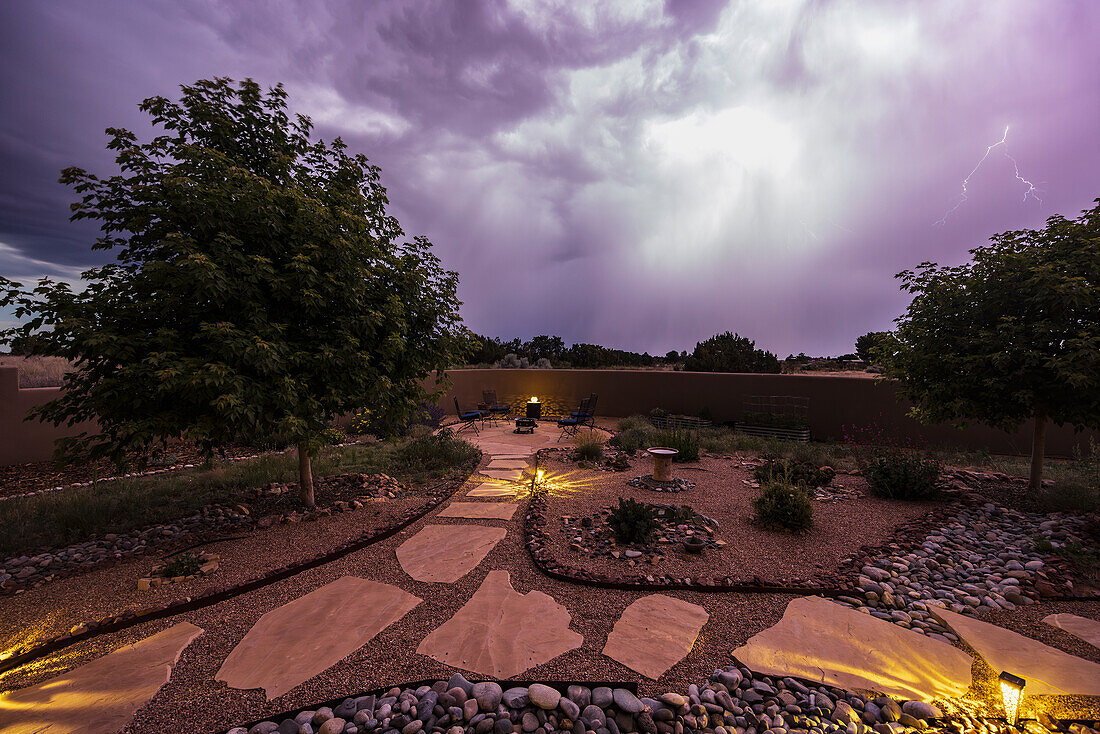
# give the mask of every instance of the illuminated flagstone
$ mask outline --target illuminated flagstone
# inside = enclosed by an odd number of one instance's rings
[[[1061,629],[1079,638],[1095,647],[1100,648],[1100,621],[1085,618],[1071,614],[1055,614],[1045,617],[1043,621],[1048,624]]]
[[[524,474],[522,469],[501,469],[497,470],[489,469],[485,469],[478,472],[482,476],[499,481],[508,481],[517,482],[523,479]]]
[[[224,661],[215,679],[237,689],[264,688],[269,700],[281,695],[322,672],[357,650],[384,629],[401,618],[421,602],[419,598],[396,587],[347,575],[263,615]]]
[[[505,528],[476,525],[427,525],[397,549],[396,554],[403,569],[414,579],[425,582],[453,583],[475,568],[507,533]]]
[[[689,653],[699,633],[710,616],[703,607],[661,594],[655,594],[638,599],[626,608],[609,635],[603,654],[652,679],[657,679]]]
[[[473,519],[489,519],[510,520],[518,507],[518,503],[498,502],[452,502],[438,513],[438,517]]]
[[[515,497],[521,492],[522,488],[515,483],[509,482],[485,482],[476,486],[468,492],[465,496],[474,498],[485,497],[493,498],[506,497]]]
[[[1025,694],[1084,695],[1100,695],[1100,665],[1068,654],[1017,633],[977,619],[936,607],[929,607],[931,613],[974,649],[994,671],[1005,671],[1027,679]]]
[[[584,638],[569,629],[571,618],[567,609],[542,592],[534,591],[520,595],[511,587],[509,572],[495,569],[489,573],[483,583],[467,603],[448,621],[432,632],[420,643],[417,652],[454,667],[499,679],[515,676],[532,667],[546,662],[581,645]]]
[[[962,696],[970,686],[972,658],[955,647],[819,597],[792,599],[778,624],[754,636],[732,653],[734,657],[753,671],[769,676],[801,678],[842,688],[872,690],[901,698],[927,700]]]
[[[184,622],[39,684],[0,695],[0,731],[4,734],[63,734],[79,732],[90,734],[115,734],[129,723],[137,710],[152,698],[169,679],[174,665],[183,651],[203,630],[197,626]]]
[[[527,467],[528,463],[526,461],[518,460],[498,460],[495,458],[486,466],[487,470],[521,470]]]

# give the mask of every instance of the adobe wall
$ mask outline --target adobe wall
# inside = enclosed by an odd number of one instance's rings
[[[449,414],[454,412],[453,397],[457,397],[463,409],[473,409],[482,399],[482,390],[495,389],[499,401],[511,403],[535,395],[555,406],[565,404],[574,409],[579,400],[591,393],[598,393],[597,414],[607,416],[627,416],[660,407],[672,413],[695,415],[707,407],[716,423],[740,418],[747,397],[762,395],[800,396],[810,398],[809,421],[813,438],[842,440],[844,425],[868,426],[875,423],[895,439],[909,440],[936,447],[949,446],[970,449],[987,449],[992,453],[1030,455],[1031,423],[1024,425],[1018,432],[1008,433],[977,424],[961,430],[948,425],[925,426],[905,415],[910,403],[899,401],[894,385],[885,380],[829,375],[795,375],[616,370],[462,369],[447,372],[454,386],[439,403]],[[1071,427],[1048,426],[1047,453],[1052,456],[1071,456],[1075,444],[1087,451],[1089,435],[1100,438],[1096,432],[1075,433]]]
[[[18,384],[18,367],[0,367],[0,465],[18,464],[46,460],[52,457],[56,438],[77,434],[86,429],[84,424],[75,427],[55,426],[35,419],[24,421],[23,419],[31,408],[55,399],[63,388],[55,387],[20,388]]]

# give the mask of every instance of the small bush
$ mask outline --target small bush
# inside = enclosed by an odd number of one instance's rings
[[[756,522],[763,528],[801,533],[809,530],[813,525],[813,506],[808,494],[800,487],[775,481],[765,486],[760,496],[752,502],[756,515]]]
[[[674,525],[705,525],[707,522],[705,518],[694,510],[688,505],[682,505],[678,507],[674,506],[663,508],[663,518],[667,521]]]
[[[639,450],[655,445],[652,430],[648,429],[631,428],[627,430],[622,431],[612,438],[609,443],[625,451],[629,454],[633,454]]]
[[[198,556],[188,553],[183,553],[173,557],[159,570],[159,574],[164,577],[169,578],[194,575],[198,573],[201,565],[201,562]]]
[[[1036,497],[1036,503],[1041,513],[1045,514],[1061,512],[1080,514],[1100,512],[1100,485],[1088,486],[1060,483],[1053,486],[1043,487]]]
[[[785,481],[800,487],[808,488],[829,486],[835,476],[835,470],[827,466],[819,467],[812,463],[802,461],[783,459],[768,459],[765,463],[754,468],[754,479],[762,485],[779,481]]]
[[[481,453],[479,449],[461,439],[455,438],[450,431],[445,430],[438,433],[412,439],[400,445],[395,452],[394,460],[399,471],[415,474],[445,470],[461,471],[472,469],[480,459]]]
[[[578,433],[575,438],[576,448],[575,455],[578,460],[585,461],[597,461],[602,459],[604,451],[604,440],[602,436],[595,431],[588,431],[583,433]]]
[[[699,433],[679,426],[659,431],[653,437],[654,445],[662,446],[676,449],[680,452],[672,458],[674,462],[682,463],[696,461],[699,457]]]
[[[620,419],[617,426],[619,432],[623,432],[634,429],[639,430],[650,430],[652,426],[651,422],[643,415],[637,414],[626,418]]]
[[[347,442],[348,436],[342,429],[335,427],[331,427],[324,430],[320,437],[321,441],[329,445],[338,445]]]
[[[871,493],[879,498],[910,500],[922,500],[934,498],[940,494],[938,479],[942,466],[937,460],[913,453],[892,451],[875,454],[860,468],[868,482]]]
[[[638,502],[630,498],[620,498],[618,507],[612,510],[607,521],[614,533],[617,541],[622,544],[637,543],[644,543],[657,528],[659,524],[657,520],[657,508],[647,504]]]

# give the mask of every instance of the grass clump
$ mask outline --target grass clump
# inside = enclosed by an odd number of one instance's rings
[[[620,498],[617,507],[612,510],[608,517],[607,521],[613,532],[617,541],[621,544],[644,543],[659,526],[657,508],[630,498]]]
[[[39,547],[59,547],[109,533],[127,533],[149,525],[171,522],[199,511],[202,507],[214,504],[233,505],[251,500],[250,489],[276,482],[294,482],[298,480],[297,456],[291,452],[176,472],[95,483],[88,487],[7,500],[0,504],[0,557],[27,553]],[[445,432],[437,436],[323,448],[312,464],[315,478],[346,473],[385,473],[408,485],[468,475],[480,460],[481,450]]]
[[[757,524],[767,529],[801,533],[808,531],[813,525],[813,508],[811,500],[805,490],[790,483],[773,482],[766,485],[759,496],[753,502]]]
[[[943,467],[938,460],[914,453],[898,451],[888,451],[877,453],[869,457],[860,469],[868,482],[870,491],[873,495],[884,499],[925,500],[937,497],[941,490],[938,479]]]
[[[754,480],[763,485],[781,481],[785,481],[800,487],[808,488],[829,486],[835,476],[835,470],[828,466],[819,466],[811,462],[788,459],[768,458],[765,463],[754,468]]]
[[[693,430],[680,427],[673,427],[656,432],[654,437],[655,445],[677,449],[679,453],[672,458],[673,462],[682,463],[697,461],[699,457],[700,442],[698,432]]]
[[[578,433],[575,437],[575,457],[581,461],[598,461],[603,458],[604,450],[604,439],[598,432],[590,430],[582,433]]]

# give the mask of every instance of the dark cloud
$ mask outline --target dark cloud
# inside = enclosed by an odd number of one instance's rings
[[[46,273],[68,278],[97,259],[88,249],[95,232],[67,222],[70,193],[55,182],[60,168],[74,164],[103,173],[112,167],[101,130],[112,124],[148,131],[136,105],[142,99],[215,74],[287,85],[294,109],[312,116],[322,137],[339,135],[381,165],[395,211],[409,232],[430,236],[447,265],[461,273],[465,320],[477,331],[503,336],[559,333],[565,338],[662,353],[730,328],[778,352],[845,352],[863,331],[886,328],[906,303],[892,275],[923,260],[957,262],[994,232],[1039,225],[1053,212],[1073,215],[1100,194],[1095,126],[1100,119],[1100,53],[1090,34],[1100,23],[1100,5],[1086,0],[1053,4],[909,2],[870,5],[843,0],[786,3],[655,0],[593,4],[558,1],[278,2],[194,0],[166,5],[73,1],[0,6],[0,273],[21,278]],[[1012,164],[999,147],[970,181],[969,200],[939,226],[933,223],[957,202],[961,181],[1009,125],[1008,147],[1024,176],[1041,183],[1043,204],[1026,200]]]

